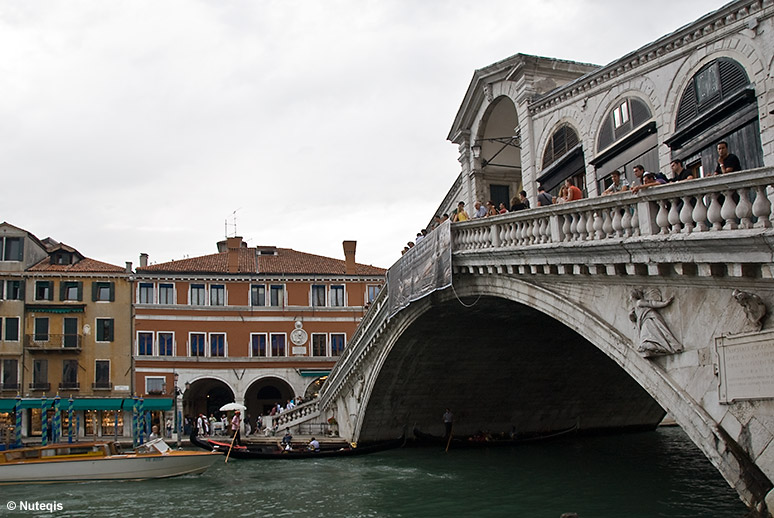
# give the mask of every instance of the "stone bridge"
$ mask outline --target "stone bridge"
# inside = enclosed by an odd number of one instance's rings
[[[637,194],[624,193],[455,224],[443,231],[450,233],[450,248],[430,251],[430,258],[451,252],[451,285],[409,296],[412,302],[396,312],[393,298],[402,279],[392,277],[370,309],[317,400],[283,417],[290,425],[309,419],[336,419],[341,436],[357,441],[375,441],[399,436],[407,428],[442,434],[441,416],[447,406],[455,415],[454,433],[467,434],[478,430],[527,432],[560,430],[577,423],[582,431],[653,429],[668,412],[750,507],[762,511],[774,479],[774,332],[763,315],[774,303],[774,168],[763,168],[646,189]],[[438,243],[428,238],[404,256],[391,270],[423,253]]]

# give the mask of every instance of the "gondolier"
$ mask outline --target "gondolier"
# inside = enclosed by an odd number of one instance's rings
[[[231,421],[231,427],[232,435],[234,438],[233,443],[237,445],[241,445],[240,438],[241,412],[238,409],[234,414],[234,415]]]
[[[443,420],[445,428],[445,433],[444,437],[448,437],[451,435],[453,423],[453,415],[449,408],[446,408],[443,416]]]

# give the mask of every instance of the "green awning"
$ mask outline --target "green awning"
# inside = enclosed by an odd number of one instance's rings
[[[123,398],[73,398],[73,410],[115,410],[120,409]],[[62,406],[65,410],[69,408],[69,398],[62,400]],[[129,404],[124,404],[124,409],[128,409],[131,410],[131,403]]]
[[[123,401],[123,410],[131,412],[133,408],[134,400],[131,398],[73,398],[73,410],[81,411],[84,410],[119,410]],[[174,400],[170,398],[149,398],[144,400],[143,407],[145,411],[165,411],[173,409]],[[16,398],[0,398],[0,412],[13,412],[16,404]],[[36,408],[41,408],[42,404],[42,398],[23,398],[21,402],[21,408],[25,409]],[[69,398],[62,397],[60,401],[60,409],[66,411],[69,407]],[[53,402],[53,398],[47,398],[46,402],[50,409]]]
[[[0,399],[0,412],[4,413],[9,412],[13,412],[16,404],[16,399]]]
[[[162,411],[171,410],[173,407],[173,399],[169,398],[145,398],[144,401],[143,407],[145,411],[153,410],[156,411]],[[125,410],[127,408],[131,409],[132,401],[133,400],[129,399],[127,404],[124,405]]]
[[[304,369],[300,369],[299,371],[302,377],[321,377],[330,375],[330,370],[322,370]]]
[[[24,307],[30,312],[45,313],[84,313],[85,305],[82,304],[78,305],[45,305],[39,304],[37,305],[29,304]]]

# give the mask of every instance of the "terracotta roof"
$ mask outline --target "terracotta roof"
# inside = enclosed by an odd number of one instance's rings
[[[63,272],[86,273],[112,273],[125,272],[125,268],[95,260],[90,258],[84,258],[74,264],[51,264],[49,257],[30,267],[27,271],[40,272]]]
[[[255,248],[239,248],[239,274],[259,273],[264,274],[316,274],[345,275],[345,261],[296,251],[291,249],[281,248],[273,248],[278,255],[258,255]],[[149,272],[160,273],[205,273],[228,274],[228,251],[215,254],[157,264],[136,268],[137,273]],[[382,276],[386,274],[386,269],[356,263],[356,275]],[[267,247],[258,247],[258,250],[267,250]]]

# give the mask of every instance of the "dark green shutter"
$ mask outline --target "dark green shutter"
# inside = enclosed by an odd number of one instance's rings
[[[83,282],[81,281],[77,281],[77,300],[79,301],[83,301]]]
[[[109,290],[110,294],[109,295],[109,299],[111,302],[115,301],[115,283],[110,281],[109,286]]]
[[[99,283],[93,280],[92,285],[92,300],[93,302],[98,300],[98,293]]]
[[[65,300],[67,283],[66,281],[60,281],[59,286],[60,287],[59,294],[59,298],[60,302]]]

